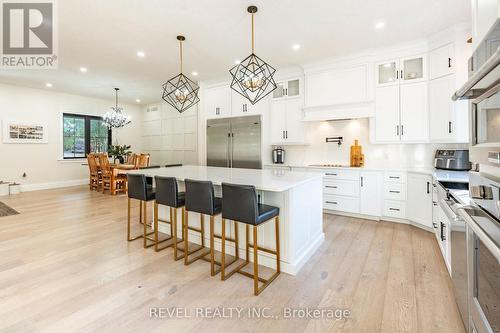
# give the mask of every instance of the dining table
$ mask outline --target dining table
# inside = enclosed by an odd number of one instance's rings
[[[111,195],[117,194],[116,193],[116,187],[115,189],[116,179],[119,174],[125,174],[129,171],[136,169],[136,166],[133,164],[128,164],[110,163],[111,175],[111,180],[110,191]]]

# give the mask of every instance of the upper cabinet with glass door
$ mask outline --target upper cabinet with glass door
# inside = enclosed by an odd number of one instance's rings
[[[276,82],[277,88],[273,91],[272,96],[273,99],[279,99],[299,97],[301,94],[301,79],[297,78],[281,81]]]
[[[426,72],[426,59],[424,55],[420,55],[418,56],[408,57],[377,63],[376,68],[376,81],[377,86],[382,86],[423,81],[427,79]]]

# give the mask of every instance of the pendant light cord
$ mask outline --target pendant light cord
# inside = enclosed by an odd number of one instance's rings
[[[252,13],[252,54],[254,54],[254,13]]]
[[[181,75],[183,71],[183,50],[182,41],[180,41],[180,71]]]
[[[118,108],[118,90],[119,89],[115,88],[115,108]]]

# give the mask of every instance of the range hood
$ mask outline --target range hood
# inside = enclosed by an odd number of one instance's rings
[[[488,88],[494,85],[500,76],[500,47],[469,79],[458,91],[456,91],[452,98],[455,101],[459,99],[472,99],[477,97],[484,93]]]
[[[363,118],[374,117],[374,105],[373,101],[364,101],[366,102],[361,102],[338,104],[325,106],[303,107],[304,115],[303,121],[318,121],[339,120]]]

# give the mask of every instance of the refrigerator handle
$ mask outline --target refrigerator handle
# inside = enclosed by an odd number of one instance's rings
[[[231,144],[231,156],[230,161],[231,159],[231,166],[229,167],[233,168],[234,151],[234,146],[233,148],[234,140],[234,134],[235,133],[231,132],[231,140],[230,138]]]
[[[227,134],[228,138],[227,141],[226,158],[226,167],[230,167],[230,159],[231,141],[231,133],[228,132]]]

